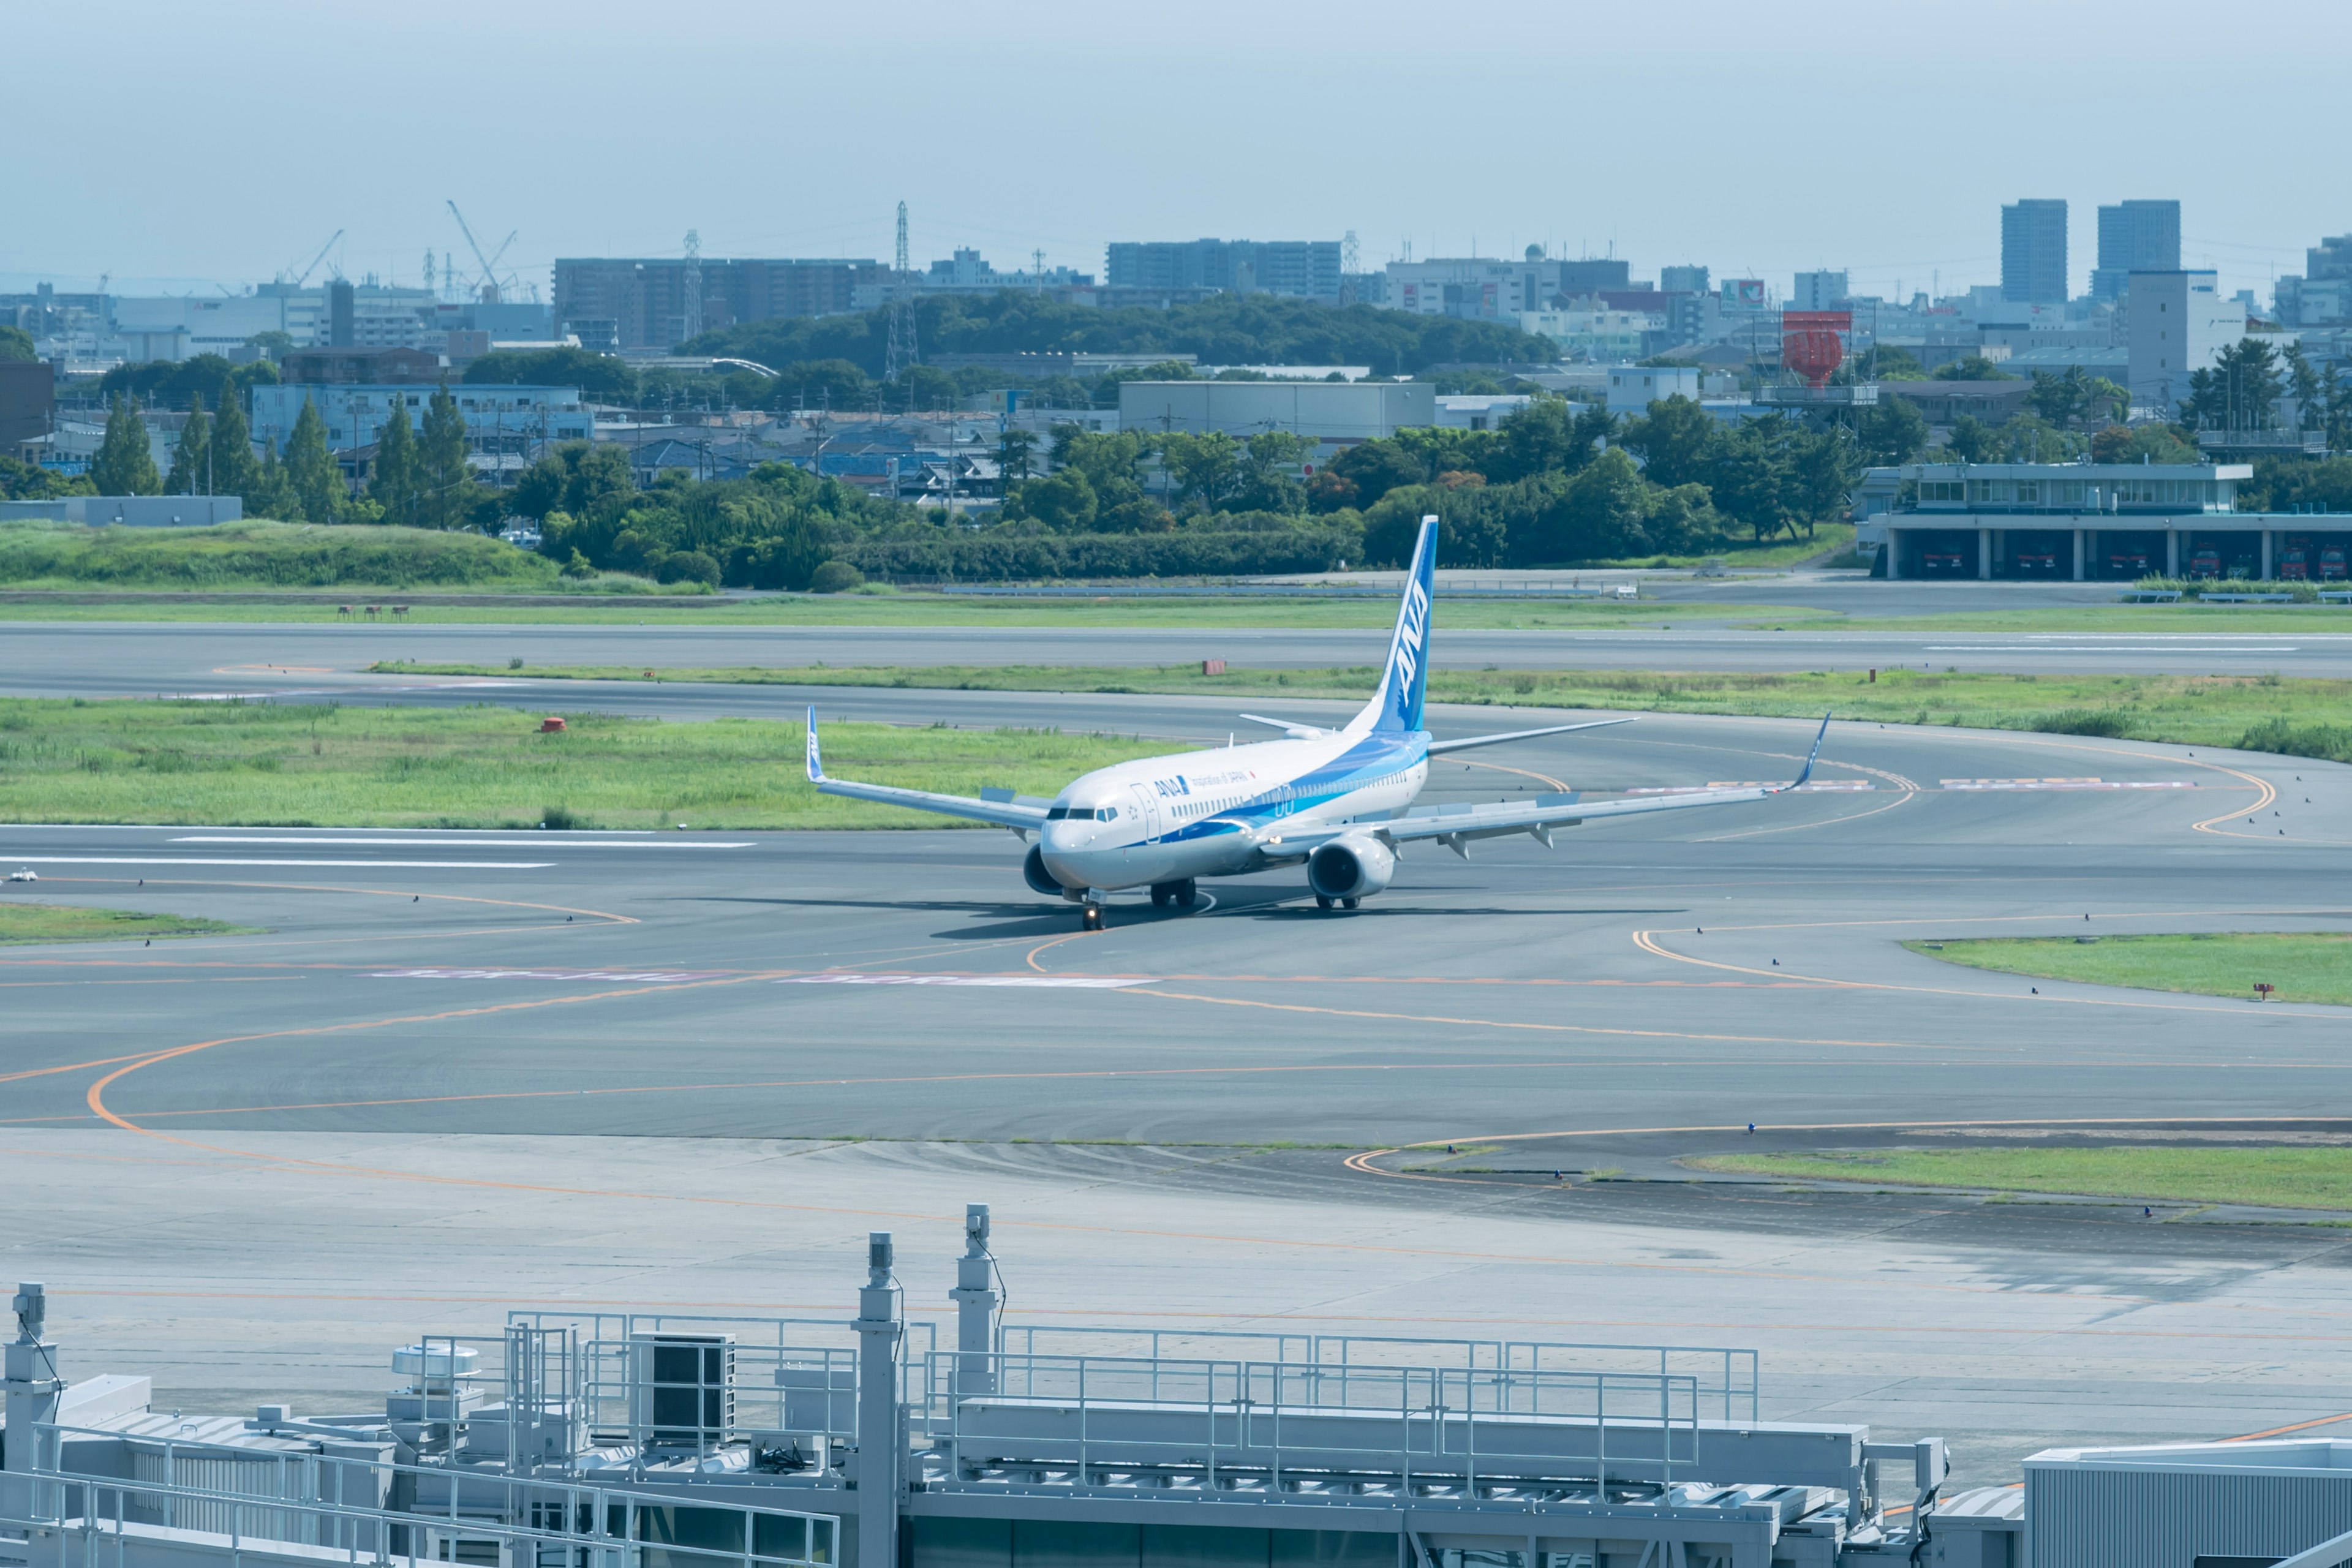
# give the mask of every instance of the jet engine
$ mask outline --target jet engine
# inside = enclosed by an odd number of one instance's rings
[[[1352,836],[1329,842],[1315,849],[1307,860],[1310,888],[1318,898],[1350,900],[1380,892],[1389,885],[1396,864],[1392,850],[1376,837]]]
[[[1023,865],[1023,874],[1027,886],[1039,894],[1056,898],[1068,897],[1068,890],[1053,877],[1044,863],[1041,847],[1032,846],[1027,851]]]

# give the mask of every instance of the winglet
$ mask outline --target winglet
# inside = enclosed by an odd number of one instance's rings
[[[824,777],[821,757],[816,717],[813,704],[807,708],[806,731],[806,764],[809,782],[815,784],[824,782]]]
[[[1813,771],[1832,715],[1826,713],[1801,774],[1787,788],[1794,790],[1808,782]],[[814,758],[814,730],[812,726],[812,755]]]

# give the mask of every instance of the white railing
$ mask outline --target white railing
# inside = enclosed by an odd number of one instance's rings
[[[35,1427],[28,1516],[0,1526],[56,1532],[65,1543],[57,1568],[140,1568],[142,1543],[215,1553],[236,1563],[247,1555],[341,1559],[350,1564],[432,1561],[515,1568],[821,1568],[837,1562],[836,1519],[824,1514],[681,1500],[673,1496],[448,1468],[208,1444],[46,1424]],[[68,1469],[62,1461],[68,1442],[121,1445],[156,1473],[137,1479]]]
[[[2273,1568],[2342,1568],[2352,1562],[2352,1532],[2347,1532],[2298,1553],[2278,1561]]]
[[[990,1356],[995,1396],[957,1394],[956,1373],[971,1358],[946,1352],[928,1358],[923,1426],[961,1477],[967,1466],[1008,1463],[1073,1466],[1082,1473],[1146,1465],[1199,1468],[1207,1486],[1242,1474],[1263,1475],[1276,1491],[1286,1472],[1340,1470],[1391,1474],[1403,1490],[1435,1482],[1463,1487],[1533,1478],[1668,1484],[1696,1479],[1699,1390],[1691,1376],[1466,1365],[1449,1367],[1010,1354]]]
[[[569,1313],[547,1310],[519,1310],[509,1313],[509,1332],[569,1333],[572,1361],[561,1382],[589,1430],[699,1457],[759,1433],[790,1432],[853,1438],[856,1361],[846,1318],[742,1318],[667,1313]],[[919,1396],[920,1363],[938,1345],[937,1325],[929,1321],[909,1320],[902,1364],[900,1399],[910,1403]],[[723,1343],[722,1372],[713,1380],[698,1364],[691,1376],[672,1375],[647,1350],[656,1342],[681,1349]],[[690,1413],[665,1415],[664,1405]],[[808,1419],[819,1408],[828,1413],[824,1420]],[[828,1345],[809,1330],[827,1331]]]
[[[1759,1355],[1755,1350],[1720,1347],[1180,1330],[1133,1329],[1007,1324],[999,1329],[999,1349],[1010,1354],[1073,1353],[1157,1360],[1168,1357],[1237,1358],[1333,1367],[1430,1365],[1472,1369],[1595,1373],[1633,1372],[1690,1377],[1697,1386],[1703,1417],[1728,1421],[1759,1419]]]

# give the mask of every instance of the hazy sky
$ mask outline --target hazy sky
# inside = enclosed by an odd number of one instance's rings
[[[454,196],[488,247],[519,232],[507,260],[542,286],[557,255],[677,255],[691,226],[709,255],[890,257],[895,203],[908,202],[916,264],[971,244],[1008,270],[1031,254],[1099,273],[1108,238],[1359,237],[1367,266],[1398,255],[1515,254],[1527,244],[1630,259],[1637,278],[1685,260],[1787,287],[1796,268],[1846,267],[1859,292],[1997,281],[1999,205],[2024,195],[2069,200],[2074,288],[2094,264],[2095,205],[2130,196],[2182,199],[2185,259],[2262,293],[2323,234],[2352,231],[2352,193],[2335,155],[2352,6],[2291,0],[2245,12],[2190,3],[1759,4],[794,4],[404,0],[365,7],[323,0],[123,0],[92,8],[8,0],[13,58],[0,68],[0,162],[11,177],[0,230],[0,285],[231,289],[303,265],[337,228],[343,271],[416,283],[424,251],[467,253],[445,203]]]

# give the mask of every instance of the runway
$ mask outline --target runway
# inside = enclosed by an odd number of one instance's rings
[[[417,685],[413,678],[362,674],[371,664],[399,659],[501,668],[519,658],[525,667],[623,663],[654,668],[834,665],[1074,665],[1156,667],[1222,658],[1236,668],[1290,669],[1376,666],[1385,648],[1384,630],[1298,630],[1277,628],[833,627],[692,626],[667,621],[643,626],[0,622],[0,695],[86,698],[301,690],[351,695]],[[1685,627],[1494,630],[1446,628],[1442,600],[1432,664],[1440,668],[1622,669],[1743,672],[1910,668],[2046,674],[2341,676],[2352,663],[2352,617],[2288,633],[2213,631],[2123,634],[1727,630]]]
[[[1762,1345],[1769,1414],[1888,1412],[1955,1437],[1979,1479],[2048,1441],[2219,1435],[2352,1409],[2352,1329],[2340,1308],[2341,1235],[2236,1215],[1780,1192],[1769,1184],[1693,1183],[1678,1156],[1769,1141],[1806,1146],[1931,1135],[1921,1124],[2076,1123],[2156,1132],[2343,1129],[2340,1010],[2042,984],[1951,967],[1897,945],[1913,936],[2345,927],[2352,768],[2082,738],[1833,725],[1815,793],[1575,829],[1551,852],[1526,839],[1410,853],[1392,889],[1350,916],[1317,912],[1294,872],[1218,883],[1195,915],[1121,902],[1100,936],[1021,884],[1013,839],[988,831],[717,836],[51,826],[0,828],[0,858],[37,870],[40,898],[215,917],[266,933],[170,943],[0,950],[10,1025],[0,1050],[0,1175],[58,1226],[12,1244],[24,1276],[88,1291],[99,1343],[140,1347],[188,1397],[223,1386],[206,1335],[278,1323],[309,1389],[341,1390],[397,1322],[442,1330],[477,1297],[838,1302],[855,1282],[845,1251],[866,1227],[902,1225],[945,1260],[956,1205],[988,1197],[1019,1231],[1039,1300],[1237,1325],[1292,1315],[1336,1325],[1539,1323],[1546,1337]],[[1444,764],[1429,799],[1788,777],[1811,737],[1801,721],[1675,717],[1492,752],[1496,768]],[[825,693],[826,710],[1213,737],[1232,720],[1198,700],[884,691]],[[574,702],[686,713],[785,710],[777,689],[572,688]],[[1391,1149],[1451,1142],[1522,1176],[1415,1179]],[[1435,713],[1441,733],[1544,719],[1482,710]]]

